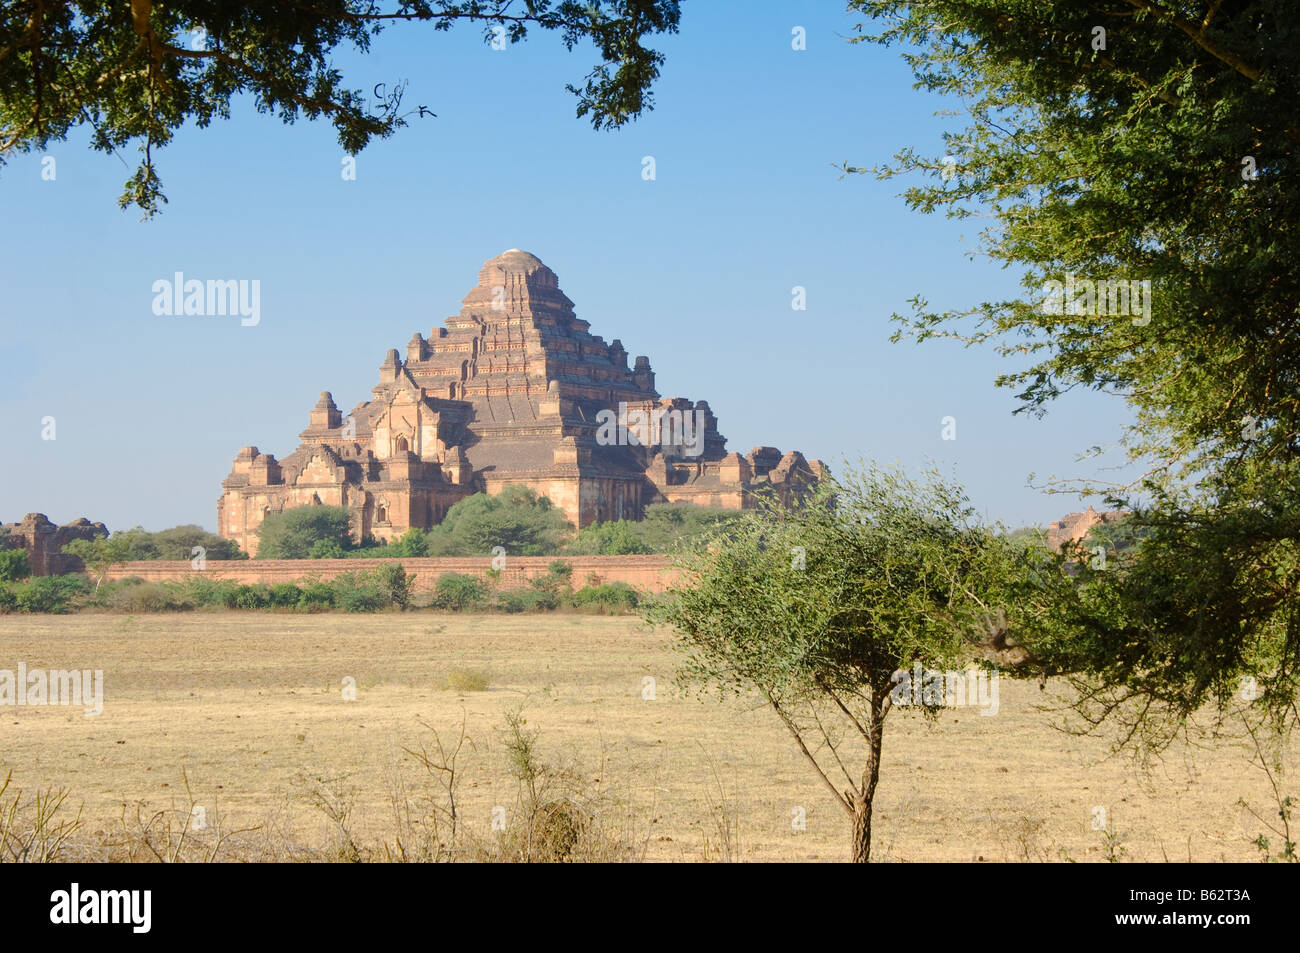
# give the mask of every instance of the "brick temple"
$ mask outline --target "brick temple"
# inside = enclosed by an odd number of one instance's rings
[[[735,508],[753,506],[755,490],[768,489],[787,504],[823,475],[823,465],[796,452],[758,446],[746,455],[729,452],[707,402],[659,396],[649,358],[638,355],[630,367],[622,342],[593,335],[559,286],[556,274],[530,253],[513,249],[485,263],[458,313],[425,337],[415,332],[403,351],[388,350],[372,397],[344,416],[328,391],[319,396],[297,450],[280,460],[251,446],[239,450],[218,502],[218,533],[255,555],[258,528],[265,515],[293,507],[323,504],[350,508],[354,534],[392,541],[410,528],[429,529],[454,503],[475,492],[495,493],[508,484],[521,483],[550,498],[578,528],[599,521],[640,518],[647,503],[680,502]]]

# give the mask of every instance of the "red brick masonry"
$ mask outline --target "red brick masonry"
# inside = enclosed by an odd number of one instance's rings
[[[430,589],[441,574],[452,572],[483,577],[491,567],[491,558],[486,556],[467,558],[257,560],[206,561],[205,576],[251,584],[291,582],[312,577],[327,580],[342,574],[398,563],[414,576],[416,589]],[[573,566],[572,583],[575,589],[588,585],[588,574],[594,574],[600,583],[622,582],[650,592],[662,592],[674,575],[667,556],[644,556],[521,557],[507,556],[500,587],[508,589],[525,587],[528,579],[545,575],[551,562],[561,560]],[[149,581],[177,580],[198,573],[188,561],[154,561],[123,562],[108,569],[104,577],[107,582],[133,576]]]

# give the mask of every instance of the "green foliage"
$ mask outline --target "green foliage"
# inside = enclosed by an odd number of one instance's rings
[[[303,585],[298,608],[305,611],[323,611],[333,607],[335,602],[335,595],[333,587],[326,582],[314,581]]]
[[[81,539],[70,541],[61,548],[64,553],[78,557],[91,572],[100,577],[109,566],[132,559],[130,544],[125,534],[115,534],[108,537],[97,537],[90,540]]]
[[[729,508],[700,506],[688,503],[651,504],[645,508],[643,521],[635,525],[639,536],[655,553],[670,553],[681,548],[693,546],[717,533],[724,531],[727,526],[741,518],[742,511]]]
[[[569,555],[626,555],[674,552],[718,533],[741,516],[741,511],[727,508],[699,506],[688,503],[652,504],[646,507],[641,521],[618,521],[590,524],[582,529],[563,549]]]
[[[0,550],[0,582],[7,581],[16,581],[25,579],[31,575],[30,565],[25,550],[17,549],[15,550]]]
[[[99,607],[133,613],[193,610],[199,603],[179,585],[163,583],[148,583],[137,578],[119,581],[101,586],[94,598],[93,604]]]
[[[1300,34],[1290,0],[1252,0],[1216,8],[1205,28],[1187,33],[1171,10],[1104,9],[1083,0],[1046,0],[1005,15],[997,5],[945,0],[919,5],[899,0],[853,0],[851,8],[879,18],[884,28],[872,40],[919,44],[909,60],[920,86],[960,97],[976,121],[944,137],[943,150],[955,161],[955,174],[946,176],[944,162],[904,149],[880,176],[921,174],[930,180],[906,190],[907,204],[924,212],[992,216],[981,250],[995,261],[1022,269],[1030,300],[986,303],[962,313],[930,313],[921,301],[901,333],[988,341],[1018,361],[998,382],[1018,389],[1023,411],[1040,411],[1061,392],[1076,386],[1122,393],[1137,417],[1128,439],[1137,457],[1192,473],[1239,455],[1277,460],[1294,452],[1300,409],[1290,377],[1300,332],[1293,318],[1300,301],[1300,178],[1295,174],[1300,133]],[[1149,323],[1113,316],[1051,312],[1042,306],[1044,283],[1069,274],[1088,279],[1116,277],[1151,280],[1155,303]],[[1107,51],[1093,49],[1093,26],[1107,30]],[[1258,436],[1243,441],[1243,417],[1256,420]],[[1243,156],[1258,164],[1255,180],[1243,180]]]
[[[401,565],[391,565],[364,572],[342,573],[332,584],[335,606],[353,612],[368,612],[391,608],[404,609],[408,607],[411,593],[411,580]]]
[[[391,556],[400,557],[418,558],[428,556],[429,546],[425,533],[415,528],[411,528],[401,537],[387,548]]]
[[[0,582],[0,614],[6,614],[17,610],[17,599],[10,585]]]
[[[702,545],[677,560],[683,578],[662,597],[647,604],[645,618],[677,632],[682,683],[699,689],[756,693],[800,740],[800,749],[854,822],[854,860],[869,858],[871,807],[878,778],[884,719],[891,707],[894,673],[918,662],[925,668],[952,670],[973,659],[991,608],[1017,619],[1019,606],[1034,594],[1033,567],[1024,548],[974,521],[974,512],[961,489],[933,474],[918,482],[898,470],[872,467],[822,482],[803,507],[789,511],[768,503],[730,524],[720,545]],[[865,765],[844,794],[845,737],[866,739]]]
[[[503,590],[496,593],[493,607],[498,611],[510,614],[534,611],[550,610],[558,607],[558,597],[553,593],[540,590],[519,589],[515,590]]]
[[[270,586],[269,593],[269,604],[276,608],[296,608],[302,599],[303,591],[299,586],[292,583],[278,583]]]
[[[335,539],[321,539],[313,543],[308,551],[308,558],[315,559],[322,559],[343,558],[351,554]],[[352,552],[359,555],[368,553],[359,550]]]
[[[1195,496],[1157,496],[1150,509],[1136,511],[1122,533],[1138,542],[1121,548],[1100,569],[1089,558],[1090,539],[1073,551],[1077,575],[1072,590],[1057,594],[1035,647],[1059,669],[1070,673],[1083,693],[1078,709],[1089,725],[1111,720],[1130,742],[1157,749],[1173,739],[1189,716],[1211,703],[1220,716],[1245,708],[1253,721],[1270,718],[1278,729],[1290,721],[1300,681],[1300,634],[1294,622],[1300,614],[1300,465],[1295,465],[1290,479],[1245,483],[1239,476],[1215,483],[1219,492],[1208,500]],[[1255,686],[1249,697],[1243,697],[1243,679]]]
[[[9,590],[12,594],[14,610],[27,613],[64,613],[71,609],[75,600],[88,593],[89,588],[80,576],[57,576],[35,577],[24,583],[12,584]]]
[[[188,561],[195,557],[194,547],[202,547],[205,560],[247,559],[247,555],[240,550],[235,542],[208,532],[196,525],[184,525],[150,533],[139,526],[112,534],[107,539],[101,538],[92,541],[76,540],[64,546],[63,551],[80,557],[91,569],[100,569],[113,563],[128,561],[163,560]]]
[[[387,607],[389,603],[385,593],[375,580],[367,574],[358,574],[350,573],[338,577],[333,584],[335,606],[350,612],[375,612]]]
[[[389,604],[396,608],[404,610],[408,608],[413,590],[414,578],[407,574],[403,566],[396,564],[381,566],[373,571],[375,579],[381,590],[387,597]]]
[[[237,586],[233,599],[233,608],[244,609],[260,609],[269,607],[271,603],[271,596],[269,588],[264,585],[251,585],[245,584]]]
[[[346,507],[326,506],[305,506],[287,509],[279,513],[268,514],[258,529],[259,545],[257,559],[302,559],[314,555],[313,547],[322,542],[334,544],[341,550],[348,550],[353,544],[350,525],[350,514]]]
[[[483,29],[485,40],[522,41],[530,28],[557,32],[569,51],[588,40],[600,56],[581,87],[566,86],[578,98],[577,116],[590,116],[595,128],[620,127],[652,107],[651,87],[659,75],[664,55],[643,45],[649,37],[676,32],[680,16],[677,0],[535,0],[521,10],[506,2],[432,0],[397,5],[398,13],[339,0],[321,0],[307,8],[290,4],[262,7],[181,0],[174,2],[121,5],[48,5],[0,19],[0,159],[9,151],[42,150],[84,123],[93,129],[92,148],[111,153],[135,142],[143,156],[118,202],[153,216],[166,201],[152,155],[189,121],[201,128],[230,115],[231,102],[245,99],[288,124],[300,119],[329,119],[345,152],[355,155],[374,138],[389,138],[423,107],[403,107],[405,81],[376,87],[374,100],[362,90],[348,88],[333,59],[340,47],[368,53],[371,39],[383,29],[418,21],[439,32],[463,22]]]
[[[592,587],[585,587],[572,594],[572,604],[580,610],[602,614],[623,614],[636,610],[640,601],[637,591],[624,582],[615,582]]]
[[[590,524],[582,529],[572,541],[565,546],[565,553],[579,555],[618,555],[647,554],[652,552],[650,546],[641,539],[637,529],[637,524],[631,521],[621,520],[617,521]]]
[[[503,547],[507,555],[537,556],[554,554],[573,530],[561,511],[555,508],[549,499],[522,485],[509,485],[494,495],[483,493],[472,495],[452,506],[441,523],[428,534],[428,554],[432,556],[487,556],[496,547]]]
[[[481,605],[486,597],[486,589],[476,577],[455,573],[445,573],[440,576],[435,584],[435,592],[433,604],[435,608],[459,611],[464,611]]]
[[[179,582],[165,584],[178,588],[182,598],[190,600],[197,607],[233,608],[235,604],[235,596],[240,584],[229,580],[215,579],[203,573],[192,573]],[[121,580],[111,586],[121,585],[129,580]],[[103,586],[101,592],[111,587]]]
[[[1118,719],[1122,738],[1158,745],[1173,737],[1178,724],[1206,702],[1228,712],[1240,679],[1255,678],[1266,693],[1248,706],[1257,717],[1294,725],[1299,647],[1296,552],[1300,549],[1300,401],[1295,370],[1300,341],[1300,180],[1300,27],[1290,0],[1247,0],[1232,4],[1129,3],[1113,9],[1079,0],[1052,0],[1015,6],[948,0],[853,0],[850,8],[876,18],[882,32],[858,38],[912,44],[906,56],[922,88],[960,97],[972,123],[943,137],[950,164],[905,148],[878,176],[925,176],[904,193],[913,209],[988,220],[981,251],[1022,273],[1027,300],[985,302],[960,311],[934,312],[919,296],[895,337],[945,337],[991,345],[1013,361],[996,382],[1016,391],[1021,411],[1041,415],[1059,395],[1079,386],[1122,396],[1133,419],[1121,444],[1144,474],[1122,488],[1107,487],[1108,504],[1136,511],[1131,521],[1095,532],[1096,541],[1120,550],[1103,571],[1077,552],[1077,592],[1064,593],[1035,636],[1063,670],[1078,673],[1087,725]],[[1045,301],[1046,282],[1087,278],[1150,281],[1150,313],[1116,315],[1081,296],[1075,302]],[[1107,31],[1106,50],[1093,43],[1095,26]]]

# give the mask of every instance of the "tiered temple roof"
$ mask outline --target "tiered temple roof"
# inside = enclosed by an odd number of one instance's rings
[[[476,286],[463,298],[461,310],[425,336],[415,332],[402,352],[387,351],[372,398],[343,415],[327,391],[319,396],[297,450],[280,461],[249,446],[237,456],[219,504],[219,531],[254,552],[257,526],[265,515],[292,506],[332,503],[353,509],[356,533],[391,539],[410,527],[426,528],[440,520],[447,507],[470,493],[521,482],[550,497],[579,526],[599,520],[640,517],[646,503],[669,500],[738,507],[752,504],[752,491],[763,484],[785,498],[809,486],[821,474],[821,463],[763,446],[745,456],[728,452],[708,403],[659,396],[649,358],[638,355],[631,365],[620,339],[607,342],[578,317],[553,271],[529,253],[514,248],[482,265]],[[704,424],[699,442],[668,439],[648,447],[626,439],[609,439],[611,414],[684,414]]]

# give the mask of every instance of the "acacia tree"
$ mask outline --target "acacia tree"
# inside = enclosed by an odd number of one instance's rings
[[[979,251],[1024,275],[1024,299],[971,303],[971,308],[936,312],[919,296],[894,339],[944,337],[993,346],[1009,361],[997,384],[1015,389],[1022,413],[1043,414],[1059,395],[1079,387],[1119,395],[1134,415],[1119,444],[1142,475],[1128,483],[1061,481],[1051,488],[1105,493],[1110,503],[1134,510],[1133,532],[1143,540],[1099,571],[1088,564],[1036,637],[1060,668],[1075,673],[1091,723],[1122,717],[1125,737],[1160,742],[1207,702],[1226,712],[1244,679],[1262,691],[1250,708],[1280,726],[1294,720],[1300,679],[1300,289],[1300,17],[1292,0],[1051,0],[1012,4],[996,0],[851,0],[850,9],[870,16],[854,40],[902,45],[919,87],[960,98],[967,122],[944,136],[940,151],[906,148],[872,173],[910,178],[905,199],[917,211],[987,219]]]
[[[204,128],[215,118],[228,118],[233,95],[250,94],[258,111],[275,114],[284,120],[328,118],[346,152],[356,155],[371,139],[391,136],[412,115],[437,115],[434,107],[403,108],[404,82],[377,85],[373,97],[348,86],[330,58],[345,43],[363,52],[384,27],[418,22],[442,32],[461,22],[481,26],[487,42],[519,42],[534,28],[557,32],[569,51],[586,39],[594,45],[600,59],[579,84],[566,86],[578,99],[577,115],[589,116],[596,129],[620,127],[652,107],[651,89],[665,58],[644,44],[648,37],[678,30],[678,0],[396,0],[386,8],[373,0],[312,0],[303,3],[231,4],[199,0],[53,3],[48,0],[21,0],[0,5],[0,164],[9,152],[42,149],[84,123],[92,127],[91,147],[107,153],[136,142],[144,155],[118,202],[154,216],[165,199],[152,155],[188,120]]]
[[[902,682],[895,675],[919,663],[927,670],[955,670],[978,659],[996,664],[1029,660],[1024,650],[1006,641],[1001,621],[1043,605],[1035,549],[976,523],[963,490],[932,473],[924,481],[874,466],[822,482],[804,506],[793,511],[765,502],[677,560],[680,580],[646,610],[648,621],[675,629],[683,660],[680,673],[684,683],[701,691],[756,693],[770,707],[852,825],[851,856],[856,863],[870,859],[873,804],[879,778],[885,722]],[[936,713],[945,701],[942,695],[923,694],[918,709]]]

